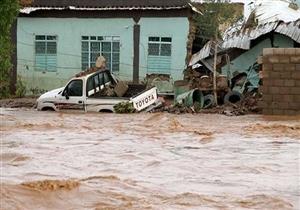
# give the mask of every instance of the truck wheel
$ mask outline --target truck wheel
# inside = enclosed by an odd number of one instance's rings
[[[113,111],[108,109],[103,109],[98,112],[102,113],[113,113]]]
[[[56,111],[51,107],[45,107],[40,110],[42,111]]]

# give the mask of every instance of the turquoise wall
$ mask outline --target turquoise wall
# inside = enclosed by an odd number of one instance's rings
[[[231,61],[230,65],[230,69],[232,73],[236,71],[240,72],[244,72],[245,71],[257,61],[258,56],[262,55],[263,49],[266,48],[271,48],[271,40],[269,39],[265,39],[258,44],[235,59]],[[290,38],[279,34],[275,34],[274,37],[274,47],[278,47],[287,48],[293,47],[294,43]],[[224,66],[222,69],[222,74],[228,75],[227,74],[228,66]]]
[[[149,36],[168,37],[172,37],[172,44],[171,67],[171,75],[174,80],[179,80],[183,78],[183,71],[185,67],[185,61],[187,53],[187,39],[189,31],[189,23],[187,18],[142,18],[139,22],[141,26],[141,33],[140,56],[140,61],[141,65],[140,70],[140,75],[145,75],[147,72],[147,55],[148,47],[147,49],[148,39]]]
[[[133,28],[134,22],[132,18],[93,19],[65,18],[28,18],[18,17],[17,34],[17,71],[26,83],[28,90],[33,89],[39,89],[48,90],[63,86],[73,75],[81,70],[81,36],[120,36],[120,68],[119,77],[124,80],[132,81],[133,66]],[[139,23],[141,27],[140,60],[140,80],[142,80],[147,72],[146,65],[147,67],[148,40],[148,36],[169,36],[173,38],[172,43],[172,56],[171,73],[173,78],[177,80],[183,77],[182,73],[185,66],[186,50],[186,45],[189,28],[188,18],[180,18],[141,18]],[[56,72],[44,72],[35,71],[35,52],[34,43],[35,39],[35,35],[57,35],[57,65],[58,67]]]

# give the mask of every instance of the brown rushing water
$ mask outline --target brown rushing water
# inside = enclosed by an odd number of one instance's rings
[[[109,114],[84,114],[41,112],[31,110],[1,109],[1,210],[20,209],[98,209],[264,209],[300,209],[300,118],[266,118],[259,116],[228,117],[219,115],[188,115],[150,114],[119,115]]]

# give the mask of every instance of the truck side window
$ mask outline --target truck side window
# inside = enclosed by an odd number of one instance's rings
[[[94,76],[95,87],[98,88],[96,87],[101,88],[99,87],[100,83],[99,78],[99,74],[98,74]]]
[[[86,89],[87,93],[87,96],[90,96],[94,94],[95,92],[94,80],[94,76],[92,77],[90,77],[87,81],[87,91]]]
[[[74,80],[70,82],[67,87],[66,90],[68,94],[68,96],[82,96],[82,90],[83,84],[82,80]],[[65,93],[64,94],[65,96]]]
[[[111,82],[109,75],[105,72],[103,73],[104,75],[104,84],[106,84],[110,82]]]
[[[99,73],[99,78],[100,86],[104,85],[104,77],[103,73]]]

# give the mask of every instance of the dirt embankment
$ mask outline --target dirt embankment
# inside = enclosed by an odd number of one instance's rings
[[[25,97],[23,98],[15,98],[1,99],[0,102],[0,107],[11,108],[31,108],[35,107],[35,102],[36,104],[37,97]]]

